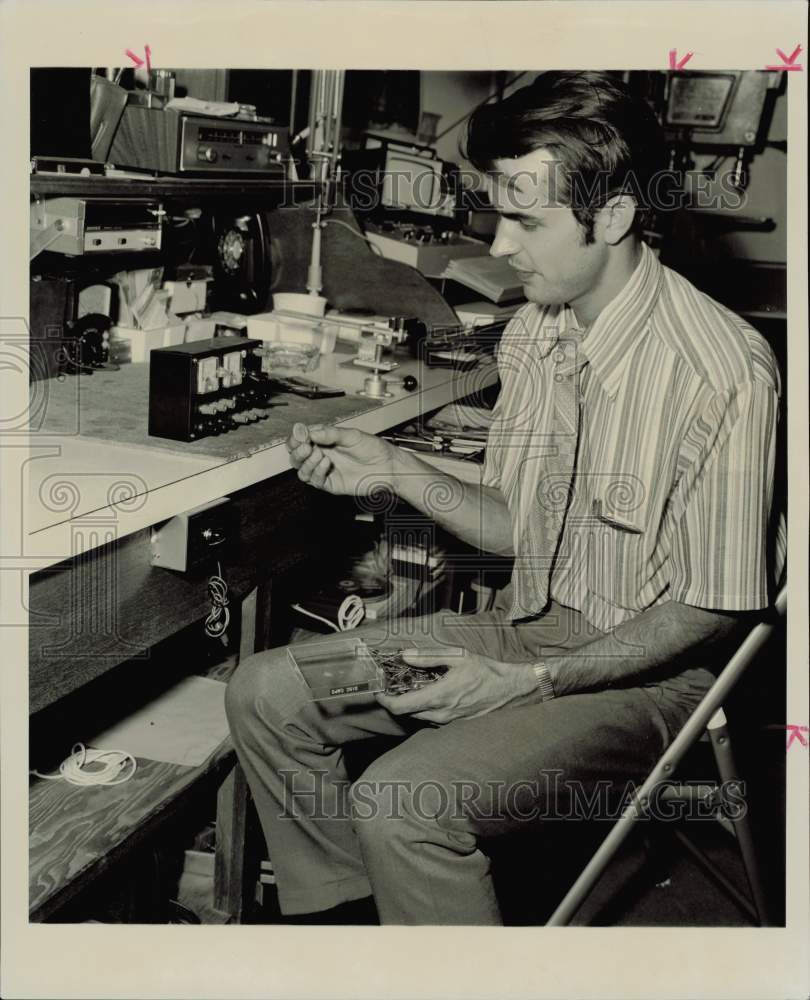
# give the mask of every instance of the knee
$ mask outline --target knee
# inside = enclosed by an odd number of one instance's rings
[[[405,761],[399,762],[394,751],[390,758],[386,755],[371,764],[350,789],[351,814],[357,836],[365,846],[390,849],[424,835],[428,829],[433,830],[428,839],[434,839],[437,832],[447,826],[452,813],[449,792],[444,782],[419,779]]]
[[[391,771],[375,762],[353,783],[349,791],[349,798],[352,821],[358,838],[365,849],[375,846],[383,850],[390,846],[397,831],[394,819],[402,810],[402,794],[399,788],[401,780],[392,776]]]
[[[254,655],[241,662],[227,684],[225,695],[225,710],[231,732],[237,734],[247,731],[259,720],[264,722],[276,701],[275,689],[280,682],[281,674],[275,650]]]

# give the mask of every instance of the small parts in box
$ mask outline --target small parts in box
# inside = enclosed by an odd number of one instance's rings
[[[327,641],[307,643],[288,647],[288,657],[310,692],[312,700],[318,701],[336,697],[343,697],[364,693],[374,693],[382,691],[383,687],[375,662],[364,642],[356,637],[343,640],[331,638]]]
[[[328,641],[288,647],[288,657],[310,691],[313,700],[317,701],[360,694],[383,693],[397,695],[420,688],[441,678],[448,670],[447,666],[421,668],[408,665],[402,657],[403,650],[390,650],[369,647],[362,639],[353,638],[344,640],[332,639]]]
[[[402,656],[402,650],[388,650],[372,647],[369,651],[378,668],[383,673],[384,693],[391,695],[399,695],[413,690],[417,690],[440,679],[447,673],[448,667],[444,665],[427,668],[416,667],[405,662]]]

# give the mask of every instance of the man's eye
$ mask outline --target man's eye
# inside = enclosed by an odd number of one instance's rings
[[[539,221],[531,220],[520,220],[519,223],[520,227],[525,230],[530,231],[538,229],[540,225]]]

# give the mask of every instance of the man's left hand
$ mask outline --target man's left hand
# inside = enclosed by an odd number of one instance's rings
[[[403,651],[404,661],[417,668],[449,667],[447,673],[438,680],[430,683],[419,689],[399,695],[377,694],[377,701],[394,715],[408,715],[423,721],[441,724],[460,718],[473,718],[512,704],[524,701],[538,687],[531,664],[500,661],[454,647],[446,647],[428,651],[422,650]]]

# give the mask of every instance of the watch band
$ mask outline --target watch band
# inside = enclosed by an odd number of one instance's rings
[[[542,701],[551,700],[555,698],[555,693],[551,676],[548,666],[544,661],[539,661],[533,665],[533,669],[537,682],[537,689],[540,693]]]

